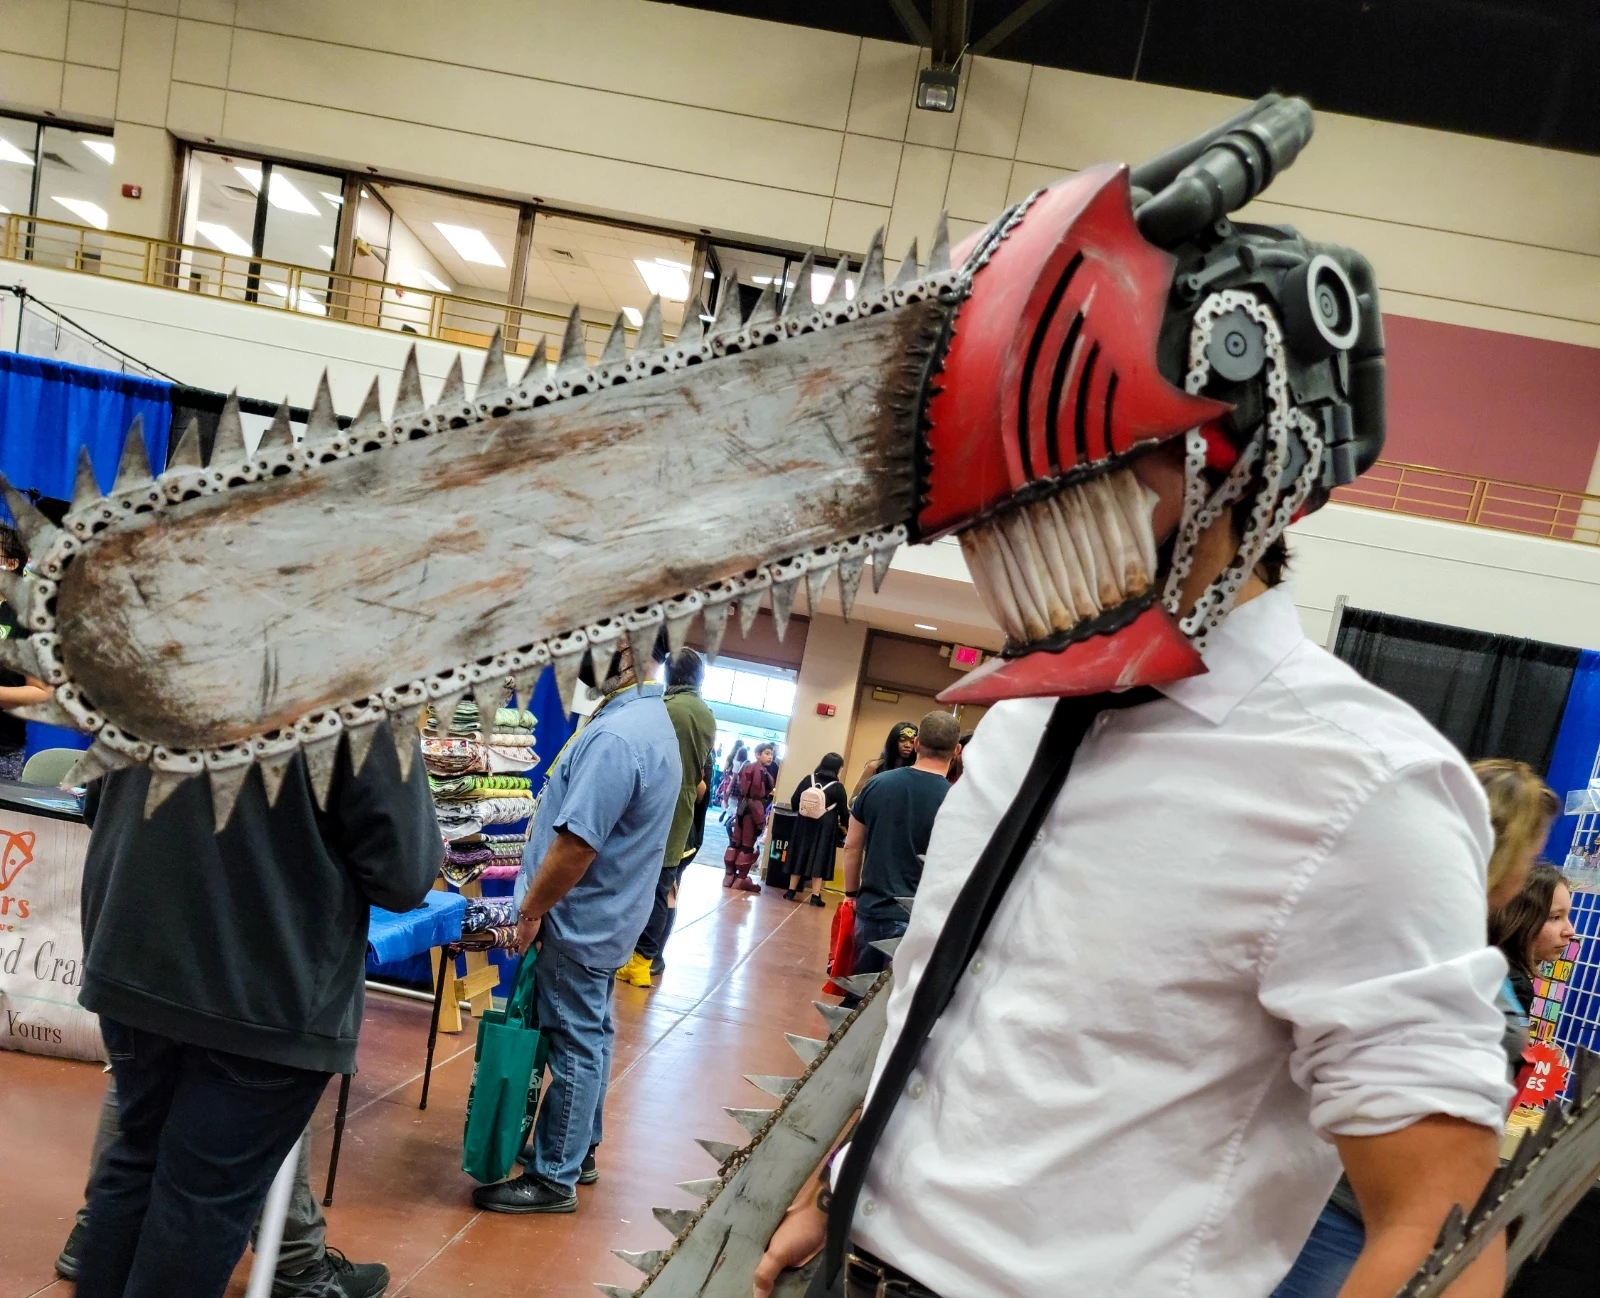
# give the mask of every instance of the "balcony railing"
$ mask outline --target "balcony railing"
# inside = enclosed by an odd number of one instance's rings
[[[508,354],[529,356],[542,336],[557,341],[565,330],[565,315],[308,268],[183,244],[8,213],[0,226],[0,257],[341,321],[362,326],[395,330],[466,346],[486,347],[495,327],[503,330]],[[1353,485],[1335,490],[1334,499],[1347,505],[1600,546],[1600,496],[1478,477],[1430,467],[1382,461]],[[598,359],[610,326],[585,321],[585,345],[591,360]]]
[[[1600,544],[1600,496],[1473,476],[1435,468],[1382,460],[1352,485],[1336,489],[1333,498],[1339,503],[1468,525],[1595,545]]]
[[[567,322],[564,314],[417,288],[169,241],[96,229],[16,214],[7,214],[0,218],[0,258],[84,273],[421,336],[466,346],[486,347],[495,328],[503,330],[507,354],[529,356],[542,336],[558,346]],[[597,360],[610,329],[609,323],[584,322],[585,345],[591,360]]]

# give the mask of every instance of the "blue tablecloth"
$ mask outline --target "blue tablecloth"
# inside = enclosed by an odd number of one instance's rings
[[[460,940],[467,899],[455,893],[433,890],[426,895],[423,905],[412,911],[398,914],[375,907],[371,909],[368,949],[369,973],[374,965],[403,959],[426,952],[435,947]]]

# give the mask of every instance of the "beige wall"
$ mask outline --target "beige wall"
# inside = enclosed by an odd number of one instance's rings
[[[143,184],[142,201],[112,200],[113,227],[165,234],[172,174],[166,133],[269,154],[376,169],[383,173],[728,235],[862,252],[874,228],[887,224],[893,258],[947,207],[959,234],[1060,172],[1110,158],[1139,159],[1225,116],[1235,102],[1216,96],[987,59],[973,59],[956,114],[917,113],[909,105],[920,52],[906,46],[632,0],[459,0],[445,11],[428,0],[0,0],[0,100],[13,107],[117,123],[116,180]],[[1390,311],[1600,346],[1600,159],[1336,115],[1320,116],[1317,139],[1258,214],[1356,245],[1373,257]]]

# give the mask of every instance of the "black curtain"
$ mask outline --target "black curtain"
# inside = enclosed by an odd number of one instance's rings
[[[1365,678],[1412,705],[1470,759],[1501,757],[1523,760],[1542,774],[1548,770],[1580,650],[1512,636],[1492,634],[1346,607],[1334,651]]]

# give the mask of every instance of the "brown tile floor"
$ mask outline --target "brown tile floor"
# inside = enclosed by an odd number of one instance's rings
[[[764,1103],[742,1074],[792,1072],[798,1067],[782,1033],[823,1034],[810,1002],[819,995],[832,911],[785,903],[775,890],[759,896],[723,891],[718,870],[695,866],[686,875],[678,925],[667,948],[668,968],[652,990],[616,987],[618,1032],[598,1184],[580,1190],[580,1212],[570,1216],[520,1218],[478,1213],[470,1205],[471,1180],[459,1170],[463,1108],[471,1071],[471,1026],[459,1037],[441,1036],[427,1112],[417,1111],[429,1007],[380,994],[368,997],[358,1074],[353,1081],[334,1206],[328,1210],[330,1242],[358,1260],[381,1260],[391,1268],[393,1298],[450,1298],[530,1294],[590,1298],[594,1280],[629,1285],[639,1276],[609,1254],[612,1247],[658,1248],[667,1238],[650,1213],[652,1205],[689,1205],[674,1183],[713,1174],[694,1136],[737,1141],[743,1133],[720,1107]],[[73,1286],[55,1279],[51,1265],[78,1207],[104,1078],[98,1065],[0,1052],[0,1298],[68,1298]],[[315,1120],[313,1186],[320,1193],[329,1149],[336,1087],[330,1086]],[[248,1254],[229,1294],[243,1294]]]

